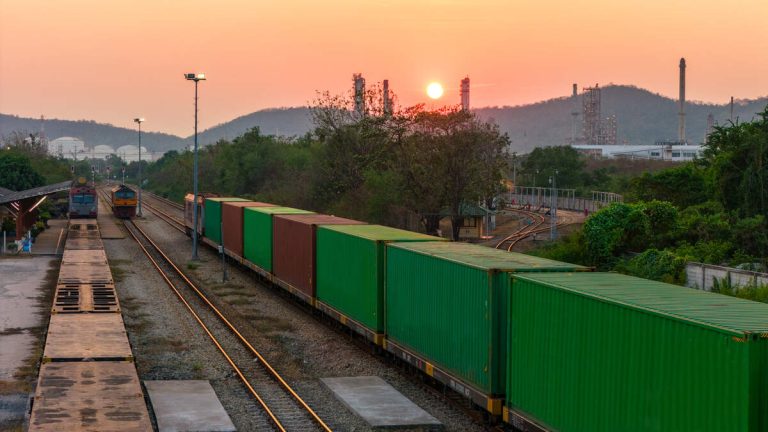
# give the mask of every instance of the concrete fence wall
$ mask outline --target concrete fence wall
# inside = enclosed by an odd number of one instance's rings
[[[732,288],[750,285],[768,285],[768,273],[761,273],[738,269],[692,262],[686,264],[687,286],[693,288],[711,291],[716,279],[718,282],[729,281]]]

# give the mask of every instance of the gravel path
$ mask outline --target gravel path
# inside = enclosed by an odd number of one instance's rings
[[[222,283],[221,261],[209,248],[202,246],[200,250],[201,262],[186,268],[190,254],[190,240],[146,210],[144,219],[138,223],[209,296],[268,360],[335,431],[369,431],[367,424],[339,403],[319,379],[325,377],[375,375],[381,377],[402,393],[442,422],[447,430],[465,431],[482,430],[466,413],[449,403],[435,391],[422,385],[411,373],[405,372],[382,355],[373,355],[373,347],[341,332],[311,309],[288,299],[277,289],[265,286],[257,282],[254,274],[231,263],[227,265],[229,280]],[[210,379],[225,408],[240,431],[264,426],[260,410],[229,368],[223,366],[222,357],[153,269],[131,238],[106,245],[111,261],[127,270],[118,288],[141,379]]]

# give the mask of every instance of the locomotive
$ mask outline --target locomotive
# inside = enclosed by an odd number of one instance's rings
[[[123,184],[113,188],[111,191],[111,199],[114,215],[119,218],[128,219],[136,216],[137,194],[133,189]]]
[[[97,193],[94,185],[88,183],[85,177],[81,177],[72,183],[69,193],[69,218],[96,218],[98,214],[98,210]]]

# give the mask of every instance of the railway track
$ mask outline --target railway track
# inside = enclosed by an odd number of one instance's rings
[[[155,206],[150,204],[144,199],[141,205],[157,216],[166,222],[172,227],[177,230],[183,233],[187,233],[186,232],[184,221],[176,217],[171,215]]]
[[[542,229],[541,227],[545,222],[545,217],[542,215],[532,211],[514,209],[514,212],[521,214],[532,219],[532,224],[522,226],[508,236],[501,240],[495,247],[497,249],[506,249],[511,252],[513,248],[518,242],[532,234],[540,232],[549,228]]]
[[[170,258],[139,225],[126,219],[125,226],[130,236],[134,239],[167,284],[202,328],[261,407],[275,431],[331,431],[331,429],[270,364],[258,350],[244,337],[242,333],[174,263]]]
[[[551,228],[549,224],[545,224],[546,220],[544,216],[532,211],[514,209],[513,211],[532,218],[533,222],[529,225],[525,225],[500,241],[494,248],[505,249],[511,252],[517,243],[530,236],[536,234],[549,232]],[[558,217],[557,228],[574,223],[571,216],[566,212],[562,217]]]

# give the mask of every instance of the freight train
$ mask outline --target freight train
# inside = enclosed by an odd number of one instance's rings
[[[88,184],[87,180],[82,176],[72,183],[69,192],[69,218],[96,218],[98,214],[98,204],[96,188],[92,184]]]
[[[135,217],[137,204],[138,201],[136,192],[131,188],[123,184],[111,189],[111,200],[113,212],[117,218],[127,219]]]
[[[592,272],[589,268],[470,244],[449,242],[444,239],[307,211],[236,198],[208,198],[201,201],[202,222],[197,228],[206,244],[219,249],[238,262],[443,384],[522,431],[612,432],[619,431],[717,431],[754,432],[768,429],[768,305],[619,274]],[[187,213],[186,226],[192,231],[191,211]]]

